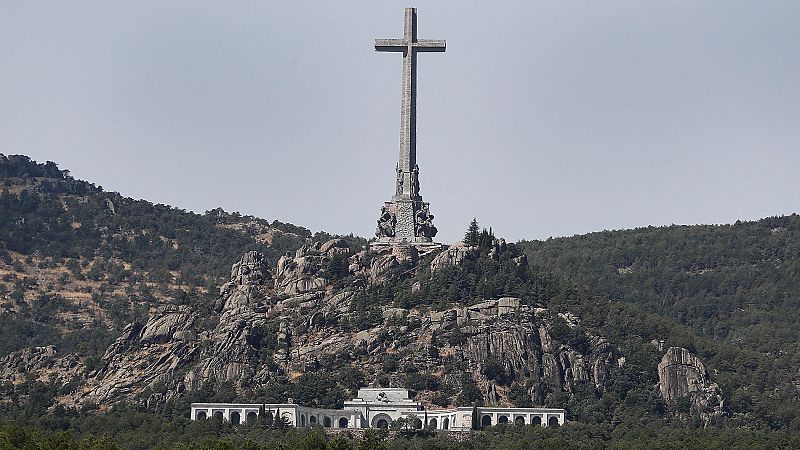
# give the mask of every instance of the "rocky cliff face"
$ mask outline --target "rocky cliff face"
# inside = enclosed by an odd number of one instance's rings
[[[272,278],[262,255],[256,252],[248,252],[232,268],[230,281],[221,287],[221,294],[217,304],[220,314],[214,327],[198,324],[198,315],[186,306],[167,306],[158,308],[145,324],[129,324],[123,334],[109,348],[102,359],[103,367],[91,373],[77,392],[62,398],[64,403],[76,406],[91,404],[107,404],[135,396],[148,388],[158,390],[156,400],[169,399],[188,390],[197,389],[203,381],[232,382],[240,388],[252,384],[261,334],[267,319],[265,312],[272,306],[266,292]]]
[[[167,306],[155,309],[146,324],[131,323],[105,353],[101,368],[89,373],[75,391],[60,398],[61,403],[73,406],[108,404],[139,396],[147,390],[154,392],[146,400],[150,405],[199,388],[205,382],[231,382],[239,391],[258,387],[277,375],[295,376],[319,366],[321,360],[345,356],[357,362],[366,382],[376,384],[381,377],[391,385],[404,385],[408,373],[429,373],[456,387],[462,382],[461,373],[469,372],[488,404],[509,404],[508,391],[513,383],[527,386],[533,404],[541,404],[548,392],[571,391],[576,383],[587,382],[602,390],[612,367],[619,363],[616,350],[600,336],[586,336],[591,345],[585,354],[551,337],[552,313],[524,305],[516,298],[491,299],[472,306],[455,306],[444,310],[385,308],[382,323],[363,331],[348,331],[338,325],[355,314],[351,307],[355,290],[332,291],[324,270],[334,256],[347,257],[348,248],[336,242],[309,245],[278,262],[274,277],[260,253],[248,252],[232,267],[230,281],[221,287],[213,318],[202,318],[187,306]],[[346,261],[353,273],[361,272],[377,283],[402,261],[397,255],[370,255],[363,251]],[[474,249],[456,247],[439,258],[438,267],[456,265]],[[384,371],[386,354],[405,370]],[[435,393],[422,391],[419,396],[424,402]]]
[[[466,377],[476,386],[487,405],[510,405],[512,385],[523,389],[531,403],[542,405],[550,393],[573,393],[579,384],[589,384],[599,393],[606,389],[614,368],[622,365],[625,359],[606,338],[581,332],[579,317],[528,306],[513,297],[491,299],[469,306],[406,309],[386,306],[382,311],[382,319],[368,329],[355,330],[342,324],[351,323],[358,312],[354,304],[364,284],[334,290],[327,272],[337,258],[354,278],[366,279],[369,284],[386,282],[404,264],[417,261],[405,254],[372,254],[365,250],[352,255],[344,244],[335,240],[324,243],[310,244],[293,254],[282,257],[273,273],[262,254],[249,251],[231,268],[230,280],[223,285],[210,317],[184,305],[168,305],[154,309],[147,323],[130,323],[104,354],[99,368],[84,374],[74,357],[58,355],[54,348],[32,348],[0,359],[0,373],[6,381],[33,372],[43,379],[54,371],[64,384],[78,382],[75,390],[58,398],[60,403],[75,407],[111,404],[133,398],[150,406],[201,388],[206,383],[229,383],[240,392],[255,390],[277,377],[297,378],[302,373],[317,370],[323,361],[346,360],[358,368],[367,384],[402,386],[416,373],[436,378],[439,386],[463,389]],[[658,368],[660,393],[669,404],[689,395],[693,409],[709,417],[722,411],[722,398],[718,387],[710,382],[701,361],[684,349],[670,348]],[[433,258],[432,272],[479,256],[475,248],[457,244]],[[456,395],[437,398],[437,387],[419,386],[417,398],[426,403],[454,402]],[[584,337],[579,349],[562,340],[564,324]],[[503,243],[498,241],[493,253],[502,252]],[[560,334],[555,332],[556,321],[562,328]],[[526,265],[523,257],[513,263]]]
[[[10,354],[0,359],[0,379],[13,383],[24,381],[28,374],[32,374],[41,381],[53,380],[59,383],[66,384],[81,373],[81,367],[79,359],[74,355],[60,355],[53,346],[27,348]]]
[[[683,399],[689,399],[690,412],[696,412],[707,422],[713,418],[723,414],[724,402],[721,390],[717,384],[710,382],[706,369],[702,362],[687,349],[678,347],[670,347],[666,352],[658,366],[659,381],[658,386],[662,398],[671,405],[675,405]]]

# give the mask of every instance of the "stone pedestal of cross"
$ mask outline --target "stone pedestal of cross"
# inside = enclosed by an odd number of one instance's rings
[[[417,17],[415,8],[405,8],[404,37],[400,39],[375,39],[375,51],[401,53],[403,58],[400,147],[395,194],[382,208],[376,232],[377,240],[372,246],[410,245],[417,247],[428,247],[439,244],[432,244],[432,239],[437,231],[432,222],[434,217],[429,211],[429,204],[422,201],[419,189],[419,168],[416,162],[416,106],[417,52],[445,52],[446,44],[444,40],[417,39]]]

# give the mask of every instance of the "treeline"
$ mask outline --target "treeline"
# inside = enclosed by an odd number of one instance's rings
[[[26,448],[72,450],[98,450],[158,448],[162,449],[247,450],[275,449],[308,450],[421,450],[426,449],[461,450],[508,450],[588,448],[597,449],[749,449],[757,448],[788,449],[800,448],[800,436],[790,434],[742,429],[693,429],[666,427],[657,429],[645,428],[619,428],[574,424],[559,428],[547,428],[531,425],[500,425],[466,435],[436,434],[425,430],[403,431],[389,435],[385,430],[368,430],[359,437],[347,432],[327,436],[321,428],[297,429],[279,429],[256,426],[233,426],[215,419],[193,422],[186,420],[155,421],[134,411],[109,412],[104,419],[84,418],[81,431],[56,430],[9,424],[0,427],[0,448]]]
[[[69,178],[69,171],[64,171],[60,170],[55,162],[51,161],[42,164],[38,163],[23,155],[11,155],[7,156],[0,153],[0,178],[8,178],[13,177],[26,178],[37,177],[59,179],[65,179]]]
[[[285,252],[298,248],[305,240],[293,234],[277,234],[270,245],[260,244],[244,233],[220,227],[207,217],[166,206],[106,193],[83,196],[61,196],[24,190],[17,195],[6,190],[0,193],[0,248],[28,255],[61,259],[70,258],[88,262],[96,257],[104,260],[117,259],[130,263],[134,270],[148,274],[149,281],[167,283],[174,282],[205,287],[214,287],[227,277],[231,265],[246,251],[257,250],[265,253],[272,264]]]
[[[67,170],[60,170],[55,162],[38,163],[23,155],[12,155],[6,156],[0,153],[0,179],[6,179],[17,178],[22,180],[26,186],[44,190],[53,193],[84,195],[84,194],[101,192],[102,188],[91,183],[73,178]]]

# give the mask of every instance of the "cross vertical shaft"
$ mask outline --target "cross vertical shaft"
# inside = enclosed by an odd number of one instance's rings
[[[377,51],[399,52],[403,53],[403,64],[401,116],[400,151],[398,166],[396,198],[419,199],[419,185],[417,177],[416,152],[416,79],[417,67],[416,52],[444,52],[447,44],[442,40],[417,40],[417,17],[415,8],[406,8],[404,20],[404,34],[402,39],[377,39],[374,46]]]
[[[402,100],[401,111],[401,127],[399,167],[403,174],[411,172],[416,164],[416,54],[412,46],[416,39],[416,9],[406,7],[404,21],[404,40],[408,46],[403,54]],[[410,183],[403,185],[410,187]]]

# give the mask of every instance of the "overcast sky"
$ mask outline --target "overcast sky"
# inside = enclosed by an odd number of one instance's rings
[[[39,161],[52,160],[75,175],[126,195],[200,212],[216,207],[342,234],[373,235],[380,207],[393,193],[399,142],[401,56],[373,51],[373,39],[402,37],[403,7],[417,6],[420,38],[447,39],[447,52],[420,54],[418,78],[418,159],[423,198],[430,203],[443,243],[461,239],[471,217],[510,240],[543,238],[610,229],[669,224],[724,223],[796,212],[800,207],[800,1],[522,1],[518,2],[276,1],[0,1],[0,154],[23,153]]]

